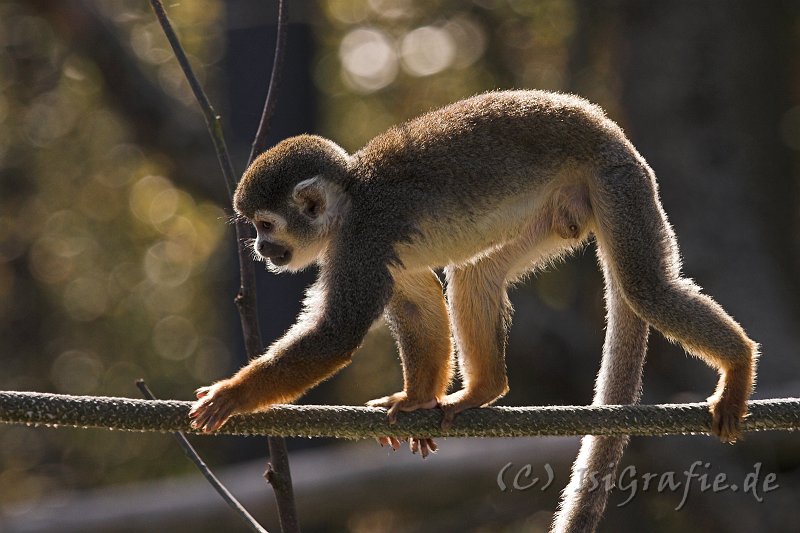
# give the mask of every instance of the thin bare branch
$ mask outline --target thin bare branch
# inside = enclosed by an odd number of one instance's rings
[[[187,56],[169,20],[160,0],[150,0],[151,6],[165,34],[194,95],[197,100],[204,115],[226,183],[230,197],[236,186],[236,176],[225,141],[222,129],[220,117],[215,111],[200,84],[191,66]]]
[[[278,15],[276,45],[268,90],[258,129],[253,142],[249,159],[248,165],[254,161],[256,157],[266,149],[267,136],[271,125],[271,119],[277,104],[277,92],[280,85],[282,70],[285,54],[288,24],[288,11],[283,0],[278,0]]]
[[[277,503],[281,530],[285,533],[300,533],[293,489],[287,447],[284,438],[279,436],[268,436],[268,446],[270,459],[264,476],[273,488]],[[247,165],[248,167],[266,147],[266,141],[277,101],[277,95],[285,52],[288,23],[288,11],[283,0],[278,0],[278,17],[276,43],[272,69],[267,94],[259,124],[252,146]],[[246,256],[246,247],[240,237],[239,245],[241,284],[239,293],[235,300],[239,310],[249,358],[256,356],[262,347],[261,337],[258,322],[255,284],[254,263]],[[249,234],[251,231],[244,221],[237,221],[237,235],[240,226],[245,225]]]
[[[258,533],[268,533],[252,516],[219,480],[210,470],[182,432],[174,432],[173,435],[186,455],[195,465],[207,480],[225,501],[248,525],[250,529]],[[149,400],[157,400],[143,379],[139,379],[135,382],[144,397]]]
[[[286,443],[282,436],[268,436],[269,462],[264,476],[273,488],[277,503],[281,530],[285,533],[300,533]],[[252,145],[248,163],[248,167],[261,152],[265,151],[267,138],[277,101],[277,96],[285,53],[288,24],[288,10],[284,0],[278,0],[278,17],[276,43],[272,69],[267,94],[258,128]],[[244,332],[247,338],[249,328],[258,328],[257,311],[255,300],[254,262],[242,256],[246,252],[244,243],[240,240],[240,264],[247,264],[242,269],[242,283],[236,301],[240,308]],[[261,349],[260,331],[258,333],[258,348]],[[253,295],[252,302],[247,300],[249,295]],[[245,326],[245,316],[250,322]],[[251,357],[257,354],[249,353]]]
[[[220,118],[214,110],[201,86],[171,25],[160,0],[149,0],[199,104],[203,111],[231,198],[236,186],[235,175],[222,130]],[[238,219],[235,225],[240,269],[240,288],[234,300],[238,309],[248,358],[258,357],[263,348],[258,319],[254,265],[249,256],[245,243],[252,233],[250,226],[244,221]],[[277,502],[281,528],[284,533],[300,533],[285,442],[282,437],[269,437],[268,442],[272,466],[267,469],[273,471],[271,483]],[[281,67],[283,62],[287,30],[288,12],[283,0],[279,0],[278,28],[273,66],[265,105],[249,159],[248,166],[264,147],[276,101],[277,89]]]
[[[270,457],[264,476],[268,483],[272,486],[276,496],[280,526],[284,533],[301,533],[297,515],[287,447],[285,439],[281,436],[272,435],[267,438]]]

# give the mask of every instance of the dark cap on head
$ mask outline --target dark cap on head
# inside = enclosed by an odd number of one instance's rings
[[[301,181],[320,175],[333,182],[341,183],[348,164],[349,155],[332,141],[313,135],[302,135],[286,139],[259,156],[245,172],[238,185],[234,195],[233,204],[237,213],[252,219],[256,210],[263,209],[270,209],[286,201],[295,185]]]

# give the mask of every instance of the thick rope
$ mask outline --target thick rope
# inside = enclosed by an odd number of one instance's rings
[[[468,410],[456,417],[454,424],[447,431],[440,428],[441,413],[435,409],[400,414],[395,425],[389,427],[384,409],[353,406],[317,406],[277,405],[263,413],[233,417],[217,432],[221,434],[271,435],[357,439],[391,435],[399,437],[417,436],[436,437],[508,437],[558,435],[657,435],[709,433],[711,420],[707,403],[688,404],[591,406],[495,407]],[[187,416],[191,402],[63,395],[28,392],[0,392],[0,423],[109,429],[114,430],[198,433],[190,428]],[[800,398],[749,401],[749,414],[742,428],[747,431],[800,429]]]

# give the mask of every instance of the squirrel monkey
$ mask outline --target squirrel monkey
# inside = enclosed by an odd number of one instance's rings
[[[538,91],[489,92],[430,112],[379,135],[352,156],[328,139],[307,135],[286,139],[256,159],[244,175],[234,195],[234,210],[256,226],[255,253],[274,272],[297,271],[315,262],[320,266],[319,278],[307,293],[304,310],[288,333],[232,377],[199,389],[190,416],[194,427],[211,433],[234,414],[254,411],[293,400],[346,365],[373,322],[383,314],[399,346],[404,378],[404,390],[368,403],[387,408],[390,421],[401,411],[441,408],[445,427],[462,410],[490,404],[508,392],[504,356],[511,311],[506,288],[525,274],[570,252],[594,234],[606,286],[607,332],[594,400],[598,404],[626,404],[638,402],[649,325],[717,369],[721,375],[715,393],[709,398],[713,433],[727,443],[736,440],[754,382],[757,346],[725,311],[682,274],[677,242],[659,200],[654,173],[619,128],[600,108],[576,96]],[[605,505],[605,491],[572,491],[557,518],[556,529],[582,531],[593,528]],[[602,474],[621,458],[625,437],[585,437],[576,468],[589,468]],[[447,394],[453,374],[454,347],[464,389]],[[426,453],[434,446],[429,439],[412,439],[412,445]],[[444,292],[434,268],[445,268],[446,286]]]

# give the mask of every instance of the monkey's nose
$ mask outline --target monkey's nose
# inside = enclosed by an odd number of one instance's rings
[[[258,251],[260,255],[268,259],[277,266],[282,266],[288,263],[291,258],[291,250],[283,245],[264,240],[258,243]]]
[[[258,243],[258,252],[262,255],[267,256],[278,255],[284,251],[285,247],[267,240],[263,240]]]

